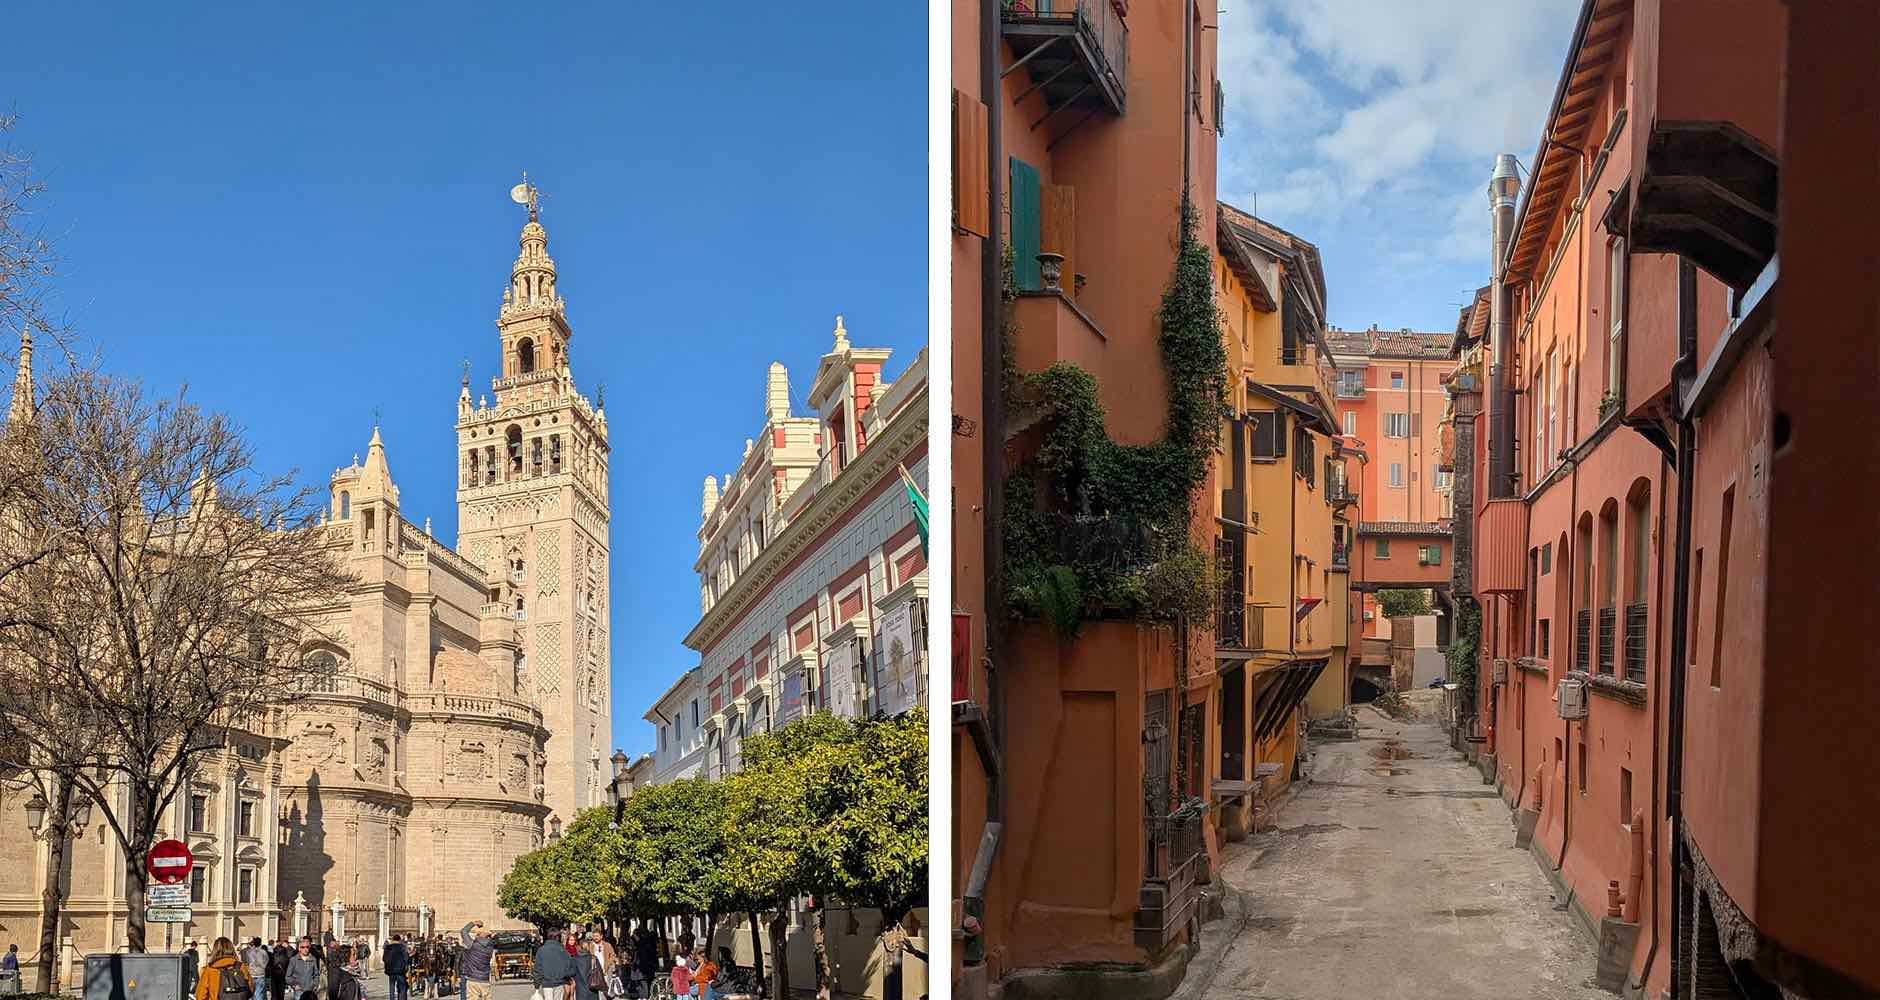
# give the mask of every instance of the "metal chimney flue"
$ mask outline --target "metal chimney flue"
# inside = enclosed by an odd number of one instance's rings
[[[1514,155],[1505,153],[1497,155],[1488,190],[1492,228],[1490,350],[1488,378],[1491,404],[1488,496],[1494,500],[1515,496],[1514,443],[1515,430],[1513,381],[1510,369],[1514,351],[1511,308],[1506,279],[1506,262],[1514,234],[1516,203],[1521,186]]]

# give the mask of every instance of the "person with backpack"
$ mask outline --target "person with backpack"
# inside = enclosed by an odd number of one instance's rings
[[[201,968],[197,976],[194,992],[195,1000],[251,1000],[254,992],[254,984],[232,941],[226,937],[219,937],[213,944],[207,965]]]

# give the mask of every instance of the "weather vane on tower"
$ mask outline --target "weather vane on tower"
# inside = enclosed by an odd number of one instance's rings
[[[530,221],[536,221],[539,210],[539,201],[542,196],[538,188],[529,182],[525,169],[522,182],[511,189],[510,196],[515,203],[528,206]]]

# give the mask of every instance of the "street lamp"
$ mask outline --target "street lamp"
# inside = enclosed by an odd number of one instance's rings
[[[613,818],[610,824],[610,829],[618,829],[624,814],[624,806],[632,791],[632,782],[628,770],[629,758],[623,751],[616,749],[611,757],[613,768],[613,777],[607,788],[607,797],[613,808]]]
[[[54,811],[43,796],[36,793],[24,807],[30,832],[35,839],[60,835],[75,838],[82,834],[90,819],[91,805],[89,797],[82,794],[73,794],[63,820],[54,815],[54,826],[47,825],[48,813]]]
[[[29,829],[35,839],[39,836],[43,827],[48,807],[48,803],[41,795],[35,794],[25,807]]]
[[[559,817],[551,817],[550,822],[549,844],[558,843],[561,838],[561,822]]]

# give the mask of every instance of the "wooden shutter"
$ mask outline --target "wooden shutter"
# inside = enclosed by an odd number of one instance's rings
[[[1015,283],[1020,290],[1039,290],[1042,283],[1040,265],[1036,257],[1041,251],[1041,196],[1039,175],[1037,169],[1013,156],[1010,160],[1010,227]]]
[[[1063,255],[1061,283],[1066,294],[1074,292],[1075,232],[1075,187],[1068,185],[1043,185],[1041,191],[1041,213],[1040,250]]]
[[[1276,443],[1277,423],[1276,414],[1270,411],[1254,411],[1247,414],[1250,440],[1250,456],[1255,459],[1272,459],[1282,453]]]
[[[988,109],[984,103],[955,89],[953,93],[953,224],[962,231],[983,238],[991,236],[991,217],[988,202]]]

